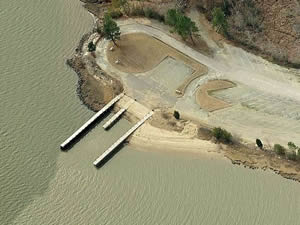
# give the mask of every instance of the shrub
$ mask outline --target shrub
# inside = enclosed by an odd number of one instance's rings
[[[150,8],[147,8],[145,11],[145,16],[149,18],[153,18],[154,10]]]
[[[96,49],[96,45],[91,41],[90,43],[89,41],[88,48],[89,53],[90,52],[94,52]]]
[[[275,144],[274,147],[274,151],[279,155],[285,155],[285,151],[286,151],[284,147],[279,144]]]
[[[96,30],[97,33],[101,35],[102,34],[102,30],[101,27],[97,27]]]
[[[180,115],[178,111],[175,110],[173,114],[173,115],[178,121],[180,119]]]
[[[218,141],[225,143],[232,143],[232,137],[231,133],[230,133],[224,129],[223,129],[219,127],[218,128],[214,128],[212,132],[213,135],[217,140]]]
[[[169,9],[167,12],[167,14],[165,20],[166,24],[170,25],[171,26],[175,26],[177,23],[179,12],[175,9]]]
[[[154,10],[151,8],[147,8],[145,11],[145,16],[148,18],[157,20],[161,22],[164,22],[164,16],[159,14],[159,13]]]
[[[165,19],[166,24],[167,24],[174,27],[174,31],[176,31],[183,39],[184,40],[189,36],[191,39],[194,44],[194,41],[192,36],[199,31],[195,23],[190,18],[186,16],[181,12],[175,9],[169,9],[167,13],[167,15]]]
[[[288,142],[288,146],[290,150],[295,150],[300,148],[298,147],[292,142]]]
[[[131,16],[145,16],[145,13],[142,7],[133,7],[131,10]]]
[[[263,144],[261,140],[260,139],[256,139],[256,144],[261,150],[263,148]]]
[[[217,28],[217,32],[221,31],[225,34],[227,31],[228,26],[227,21],[225,14],[221,8],[214,8],[212,14],[213,18],[212,21],[213,27],[215,27]]]
[[[123,16],[123,13],[119,10],[114,10],[110,12],[109,11],[109,15],[114,19],[117,19]]]
[[[288,160],[291,160],[296,161],[297,160],[297,156],[295,151],[291,151],[293,152],[287,152],[286,155]]]
[[[299,162],[300,160],[300,149],[298,149],[297,152],[296,157]]]

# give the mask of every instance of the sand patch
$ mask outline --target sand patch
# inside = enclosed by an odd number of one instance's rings
[[[216,98],[209,95],[211,92],[234,87],[237,86],[233,83],[229,81],[223,80],[213,80],[203,85],[197,90],[196,95],[196,100],[200,107],[210,112],[221,109],[231,106],[230,104],[221,100]]]

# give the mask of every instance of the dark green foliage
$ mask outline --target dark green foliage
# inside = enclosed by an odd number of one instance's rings
[[[175,24],[175,29],[177,32],[184,40],[189,36],[193,42],[192,34],[197,32],[199,31],[194,22],[188,17],[181,15],[183,16],[179,16],[178,19],[176,26]]]
[[[230,4],[228,0],[224,0],[223,2],[222,9],[223,13],[224,11],[225,16],[230,16],[231,14],[232,5]]]
[[[231,133],[230,133],[224,129],[223,129],[219,127],[218,128],[214,128],[212,132],[213,136],[217,139],[216,140],[227,144],[232,143],[232,137]]]
[[[123,16],[123,13],[119,10],[114,10],[110,12],[109,11],[109,15],[114,19],[117,19]]]
[[[263,144],[261,140],[260,139],[256,139],[256,144],[261,150],[263,148]]]
[[[216,27],[218,32],[220,31],[224,33],[224,34],[227,33],[228,24],[226,19],[225,14],[221,8],[214,8],[212,14],[213,18],[212,21],[213,27]]]
[[[175,26],[177,22],[178,14],[177,10],[175,9],[169,9],[167,12],[167,14],[165,20],[166,24],[170,25],[171,26]]]
[[[168,25],[173,26],[175,30],[184,40],[189,36],[194,43],[194,41],[192,36],[195,32],[196,33],[199,31],[197,27],[196,26],[195,22],[194,22],[188,17],[187,17],[184,15],[179,11],[174,9],[170,9],[169,11],[168,9],[167,15],[165,19],[165,21]]]
[[[287,152],[286,155],[287,159],[290,160],[296,161],[297,160],[297,156],[295,151],[291,151],[293,152]]]
[[[285,155],[286,150],[285,149],[284,147],[279,144],[275,144],[274,147],[274,151],[279,155]]]
[[[103,27],[103,32],[102,30],[104,37],[108,40],[112,40],[115,45],[117,45],[115,41],[120,39],[120,33],[121,35],[120,29],[115,21],[113,21],[110,15],[106,14],[104,18]]]
[[[180,115],[178,111],[175,110],[173,114],[173,115],[178,121],[180,119]]]
[[[148,18],[157,20],[161,22],[164,22],[165,19],[163,15],[161,15],[157,12],[151,8],[147,8],[144,12],[146,17]]]
[[[94,52],[96,49],[96,45],[91,41],[90,43],[89,41],[88,48],[89,53],[90,52]]]
[[[288,142],[288,146],[290,150],[295,150],[300,148],[298,147],[292,142]]]

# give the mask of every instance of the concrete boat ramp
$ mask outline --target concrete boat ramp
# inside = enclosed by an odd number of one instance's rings
[[[121,137],[110,147],[98,158],[95,160],[93,164],[96,166],[100,165],[117,147],[126,139],[137,129],[148,119],[153,115],[153,111],[150,111],[149,113],[144,116],[144,118],[137,123]]]
[[[124,96],[124,93],[118,95],[93,116],[77,130],[67,139],[60,145],[60,149],[64,150],[83,132],[94,122],[105,112],[109,109]],[[150,111],[138,122],[122,136],[112,145],[99,157],[93,162],[94,166],[99,166],[100,164],[103,165],[105,161],[118,146],[122,143],[135,131],[148,119],[153,115],[153,111]],[[133,99],[127,97],[127,99],[129,99],[127,103],[122,106],[120,110],[109,119],[102,127],[106,130],[113,125],[116,120],[134,103]]]

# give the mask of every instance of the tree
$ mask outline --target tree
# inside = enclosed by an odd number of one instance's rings
[[[218,128],[214,128],[212,132],[213,136],[217,139],[215,140],[228,144],[232,143],[232,137],[231,133],[230,133],[224,129],[223,129],[219,127]]]
[[[195,21],[194,23],[189,17],[187,17],[177,10],[175,9],[171,9],[169,10],[168,10],[166,18],[166,23],[174,27],[176,32],[185,40],[189,35],[191,39],[195,45],[192,35],[200,30],[196,27]]]
[[[90,52],[94,52],[96,49],[96,45],[91,41],[90,43],[89,41],[88,48],[89,53]]]
[[[285,151],[286,151],[284,147],[279,144],[275,144],[274,147],[274,151],[279,155],[285,155]]]
[[[263,144],[261,140],[260,139],[256,139],[256,144],[261,150],[263,148]]]
[[[104,36],[107,40],[111,40],[117,46],[116,42],[114,41],[119,40],[120,40],[120,33],[121,35],[120,29],[117,24],[111,17],[111,16],[107,14],[106,16],[105,14],[103,26],[103,31],[102,31]]]
[[[183,15],[179,15],[177,21],[176,26],[175,24],[175,29],[180,36],[185,40],[187,37],[188,36],[190,37],[194,45],[195,43],[192,36],[193,34],[198,32],[199,31],[195,24],[190,18]]]
[[[175,26],[177,24],[178,14],[179,14],[176,9],[169,9],[167,12],[166,19],[166,23],[171,26]]]
[[[180,115],[178,111],[175,110],[173,114],[173,115],[178,121],[180,119]]]
[[[290,150],[295,150],[299,148],[300,147],[296,146],[293,142],[288,142],[288,146]]]
[[[225,15],[225,14],[221,8],[214,8],[212,13],[213,17],[212,21],[213,27],[215,27],[217,28],[217,32],[219,32],[221,29],[223,33],[225,33],[227,32],[227,28],[228,26],[227,21]]]

